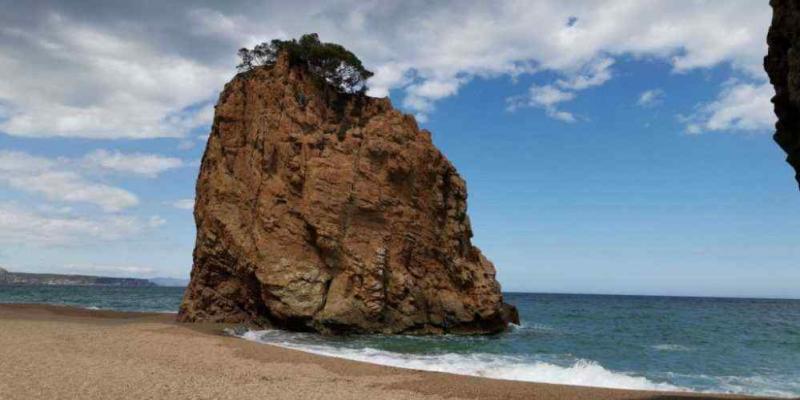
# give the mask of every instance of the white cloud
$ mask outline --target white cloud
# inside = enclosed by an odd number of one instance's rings
[[[388,62],[380,65],[373,71],[375,74],[369,81],[369,95],[376,97],[385,97],[389,95],[389,89],[406,86],[411,80],[409,75],[410,67],[400,63],[392,62]]]
[[[660,89],[650,89],[652,90],[647,90],[641,93],[637,101],[637,105],[644,107],[652,107],[656,105],[660,104],[663,99],[664,95],[664,91]]]
[[[771,133],[776,120],[770,100],[774,93],[772,86],[767,82],[761,84],[743,83],[733,81],[728,83],[719,95],[716,100],[700,106],[694,114],[684,119],[688,133],[695,134],[712,131],[751,131],[767,133]]]
[[[28,207],[22,208],[12,203],[0,203],[0,243],[20,245],[66,245],[93,242],[100,240],[115,240],[135,235],[143,231],[147,226],[134,217],[124,216],[117,216],[83,217],[68,215],[62,213],[50,214],[31,211]]]
[[[6,179],[9,185],[19,190],[40,193],[51,200],[66,202],[88,203],[95,204],[107,211],[118,211],[138,204],[138,197],[123,189],[103,184],[95,183],[86,180],[75,172],[48,171],[43,173],[17,177],[10,177]]]
[[[128,173],[140,175],[148,177],[155,177],[168,170],[182,167],[184,164],[181,159],[172,157],[166,157],[154,154],[132,153],[123,153],[119,151],[111,151],[99,149],[84,156],[82,161],[87,168],[104,170],[122,173]]]
[[[0,182],[19,191],[39,194],[52,201],[95,204],[104,210],[114,212],[137,205],[139,201],[136,195],[124,189],[93,180],[90,176],[108,172],[139,175],[147,177],[155,177],[168,170],[189,165],[178,158],[142,153],[123,153],[119,151],[96,150],[78,159],[58,158],[54,159],[34,156],[27,153],[12,151],[0,151]]]
[[[612,73],[610,67],[614,64],[614,60],[610,58],[600,58],[588,64],[571,76],[559,79],[554,84],[538,85],[530,85],[527,96],[512,96],[507,98],[508,110],[514,111],[522,107],[531,107],[544,109],[548,117],[568,123],[572,123],[577,120],[572,113],[557,109],[556,104],[570,101],[576,97],[578,91],[601,85],[612,78]]]
[[[514,111],[523,107],[531,107],[544,109],[547,115],[552,118],[565,122],[571,123],[577,121],[573,114],[565,111],[558,110],[557,104],[572,100],[575,96],[574,92],[561,89],[555,85],[545,85],[541,86],[533,85],[529,89],[528,95],[512,97],[507,99],[507,110]]]
[[[101,183],[93,182],[76,172],[59,168],[65,163],[20,152],[0,151],[0,182],[20,191],[39,194],[53,201],[77,203],[87,203],[96,205],[107,211],[118,211],[138,204],[138,198],[133,194],[123,189]]]
[[[458,78],[447,80],[428,80],[418,84],[409,85],[406,89],[406,96],[402,104],[406,107],[419,112],[423,115],[433,110],[433,104],[436,100],[456,94],[460,85]]]
[[[771,15],[768,4],[747,1],[725,2],[682,2],[660,1],[627,2],[621,1],[604,2],[603,7],[594,7],[578,2],[542,1],[534,4],[509,2],[420,5],[371,5],[353,8],[368,23],[343,32],[335,29],[322,35],[343,42],[365,58],[369,67],[385,65],[390,62],[403,67],[376,71],[380,94],[386,93],[383,73],[392,75],[385,81],[398,82],[392,88],[405,90],[406,96],[402,104],[416,112],[427,113],[442,96],[439,91],[428,95],[418,89],[426,82],[455,82],[457,86],[448,90],[451,94],[474,77],[516,76],[520,74],[549,70],[561,76],[551,83],[565,90],[577,91],[601,85],[612,78],[611,67],[618,57],[650,58],[671,64],[677,72],[729,63],[739,72],[762,80],[761,60],[766,50],[764,39]],[[551,115],[563,116],[569,113],[544,109]],[[413,83],[397,78],[411,76]],[[411,20],[415,29],[406,29]]]
[[[574,93],[565,91],[551,85],[546,85],[542,86],[532,86],[529,90],[530,95],[529,100],[532,105],[546,107],[550,107],[562,102],[570,100],[575,97]]]
[[[206,121],[205,108],[193,109],[193,105],[210,100],[232,73],[228,70],[157,49],[154,44],[133,35],[102,28],[52,12],[43,12],[40,20],[30,26],[7,26],[0,29],[0,36],[5,36],[9,43],[0,50],[0,71],[9,78],[0,83],[0,99],[11,104],[6,120],[0,122],[0,131],[13,135],[31,137],[58,136],[96,138],[121,138],[180,137]]]
[[[265,40],[300,36],[312,25],[323,40],[341,43],[359,55],[373,72],[371,95],[384,96],[392,89],[405,94],[402,104],[420,116],[432,111],[437,100],[456,94],[460,87],[476,77],[517,76],[541,71],[554,72],[554,82],[545,82],[573,92],[602,84],[612,77],[610,65],[621,57],[647,58],[670,64],[676,73],[728,63],[737,73],[758,81],[765,79],[761,65],[771,13],[765,1],[608,1],[599,6],[581,2],[547,1],[529,2],[468,0],[456,2],[309,2],[298,8],[293,3],[270,2],[258,7],[234,1],[199,8],[194,2],[137,7],[133,16],[130,8],[104,4],[100,13],[79,2],[40,2],[35,15],[25,12],[26,7],[4,7],[4,16],[0,17],[0,75],[15,78],[0,80],[0,102],[8,119],[0,123],[0,130],[20,136],[144,137],[182,136],[200,121],[209,121],[197,104],[209,104],[233,72],[236,48]],[[544,109],[552,115],[566,115],[564,111]]]
[[[174,201],[171,205],[176,208],[186,210],[193,210],[194,208],[195,200],[192,198],[189,198],[185,199],[181,199]]]
[[[564,89],[579,90],[583,90],[591,87],[598,86],[603,84],[612,78],[612,73],[610,67],[614,64],[614,60],[610,58],[600,58],[585,66],[584,71],[567,79],[559,79],[556,84]]]
[[[569,112],[565,111],[561,111],[556,109],[546,109],[546,114],[550,117],[563,122],[570,123],[574,122],[577,120],[573,114]]]
[[[55,161],[48,159],[39,157],[35,157],[23,152],[7,151],[0,151],[0,172],[4,175],[12,173],[33,173],[44,172],[51,169],[55,165]]]

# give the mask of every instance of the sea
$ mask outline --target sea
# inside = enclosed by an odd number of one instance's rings
[[[501,335],[469,337],[449,335],[435,337],[370,335],[343,337],[327,337],[314,334],[267,330],[237,333],[243,339],[336,357],[398,367],[513,380],[614,388],[745,394],[792,398],[800,396],[800,300],[559,294],[506,293],[506,301],[519,307],[522,324]],[[126,311],[177,312],[184,289],[159,287],[137,288],[0,286],[0,303],[37,303],[62,304],[86,308]]]

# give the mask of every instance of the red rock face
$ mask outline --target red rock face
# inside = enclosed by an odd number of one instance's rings
[[[769,47],[768,54],[764,60],[764,66],[775,89],[776,93],[772,100],[775,112],[778,118],[774,139],[787,154],[787,162],[793,166],[797,173],[796,177],[800,183],[800,0],[771,0],[770,3],[773,8],[773,17],[767,40]]]
[[[389,100],[342,94],[316,80],[300,67],[291,67],[283,57],[273,67],[260,67],[237,76],[222,91],[198,178],[195,211],[197,235],[192,274],[178,317],[182,321],[236,322],[328,333],[488,333],[501,331],[517,318],[515,308],[504,304],[493,266],[470,241],[472,234],[466,210],[467,187],[453,166],[432,144],[429,131],[419,130],[414,119],[393,109]]]

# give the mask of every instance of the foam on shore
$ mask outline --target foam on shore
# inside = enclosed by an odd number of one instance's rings
[[[332,345],[299,343],[292,338],[298,334],[274,330],[248,331],[238,336],[247,340],[299,350],[321,355],[395,367],[491,378],[533,382],[622,389],[669,391],[687,391],[687,389],[666,383],[654,382],[642,377],[611,371],[596,362],[580,359],[569,366],[562,366],[542,361],[528,360],[517,357],[483,353],[465,354],[452,353],[432,355],[399,353],[366,347],[357,349],[338,347]]]
[[[692,392],[713,394],[718,393],[793,398],[800,392],[800,382],[792,383],[795,379],[791,376],[720,376],[668,374],[662,382],[629,373],[610,370],[596,361],[566,357],[528,357],[483,353],[455,353],[449,352],[433,354],[405,353],[358,345],[341,338],[328,338],[317,335],[276,330],[263,330],[229,333],[247,340],[327,356],[394,367],[518,381],[617,389],[660,391]],[[669,383],[670,377],[682,382],[689,381],[704,382],[703,389],[694,389]],[[660,351],[690,351],[683,346],[659,345],[655,347]],[[456,337],[444,336],[441,340],[452,340]]]

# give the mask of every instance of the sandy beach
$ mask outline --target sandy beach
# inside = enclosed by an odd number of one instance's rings
[[[656,399],[679,398],[743,398],[734,396],[716,396],[604,389],[497,380],[393,368],[321,356],[246,341],[222,335],[220,326],[179,324],[174,322],[174,315],[99,311],[44,305],[0,305],[0,399],[306,399]]]

